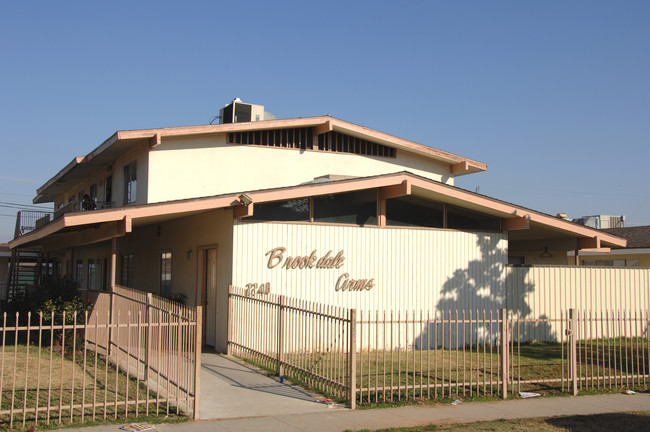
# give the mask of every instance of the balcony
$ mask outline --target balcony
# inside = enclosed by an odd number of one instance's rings
[[[17,215],[15,234],[15,238],[19,237],[35,230],[50,223],[51,222],[60,218],[65,214],[70,213],[86,212],[101,209],[110,208],[115,204],[111,202],[93,201],[84,201],[80,203],[71,202],[61,207],[53,212],[25,210],[19,211]]]

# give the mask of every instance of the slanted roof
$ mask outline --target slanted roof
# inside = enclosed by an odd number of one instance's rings
[[[610,234],[627,239],[627,248],[650,248],[650,226],[639,226],[635,227],[611,228],[601,230]]]
[[[625,247],[626,240],[611,234],[590,228],[549,215],[405,172],[368,177],[311,183],[295,186],[253,191],[246,191],[209,197],[67,214],[51,223],[13,240],[9,244],[11,248],[35,244],[50,236],[91,228],[107,238],[125,235],[134,226],[151,224],[217,209],[231,208],[237,211],[246,210],[242,215],[251,214],[255,204],[374,188],[379,188],[396,196],[405,195],[414,195],[499,217],[504,220],[503,229],[517,233],[527,233],[520,239],[576,237],[579,250],[596,250],[609,247]],[[246,208],[238,198],[244,192],[254,202]]]
[[[51,202],[59,195],[66,192],[71,186],[94,174],[100,169],[108,165],[118,157],[136,146],[147,143],[153,148],[160,144],[165,137],[181,137],[207,135],[249,131],[291,128],[313,127],[317,135],[331,131],[339,132],[408,152],[449,165],[452,176],[458,176],[487,170],[487,165],[458,155],[413,142],[329,116],[315,117],[209,125],[118,131],[87,155],[74,158],[69,164],[37,190],[37,195],[32,202],[37,203]]]

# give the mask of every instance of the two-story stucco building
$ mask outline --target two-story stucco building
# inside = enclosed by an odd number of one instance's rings
[[[556,258],[544,262],[565,264],[567,250],[600,251],[626,244],[619,237],[453,186],[455,177],[487,170],[486,164],[328,116],[256,121],[263,107],[236,102],[225,109],[230,117],[221,124],[117,132],[87,155],[76,158],[38,189],[34,203],[53,203],[53,211],[8,244],[13,249],[38,246],[59,273],[74,277],[82,290],[101,291],[118,284],[163,295],[183,294],[188,304],[204,304],[205,343],[219,350],[225,350],[227,319],[227,289],[230,284],[248,289],[260,295],[270,292],[337,305],[381,309],[436,305],[445,297],[444,287],[451,284],[471,286],[470,294],[456,302],[471,308],[505,303],[505,269],[509,262],[534,263],[544,259],[544,251]],[[233,113],[240,109],[249,110],[235,121]]]

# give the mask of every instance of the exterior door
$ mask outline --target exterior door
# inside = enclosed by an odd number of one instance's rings
[[[217,278],[217,248],[209,248],[204,250],[204,270],[203,305],[204,309],[203,320],[203,324],[204,344],[208,346],[214,347],[216,342],[216,306]]]

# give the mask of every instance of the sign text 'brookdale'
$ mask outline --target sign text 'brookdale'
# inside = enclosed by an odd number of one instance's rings
[[[317,254],[317,250],[313,250],[310,255],[299,256],[293,257],[289,256],[285,256],[286,251],[286,247],[277,247],[270,250],[264,255],[268,257],[267,267],[270,269],[277,267],[287,269],[340,269],[344,264],[345,258],[342,250],[333,256],[332,249],[319,258]],[[348,273],[343,273],[337,280],[335,287],[335,291],[359,291],[370,290],[375,287],[374,282],[374,278],[370,279],[351,279]]]

